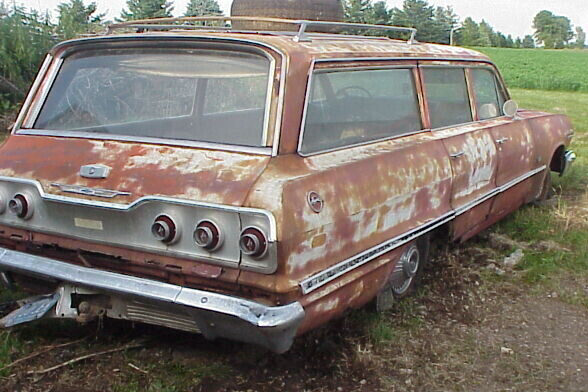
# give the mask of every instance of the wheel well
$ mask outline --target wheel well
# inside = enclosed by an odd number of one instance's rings
[[[556,171],[554,172],[562,173],[565,167],[565,147],[562,145],[557,148],[553,155],[549,166],[551,171]]]

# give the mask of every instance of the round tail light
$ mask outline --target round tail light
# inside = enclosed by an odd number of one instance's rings
[[[25,195],[20,193],[14,196],[8,203],[8,209],[20,218],[24,219],[28,219],[32,216],[33,212],[33,206],[30,202],[30,198]]]
[[[222,244],[223,240],[222,233],[217,225],[213,222],[209,220],[201,220],[196,226],[193,236],[195,243],[200,247],[205,249],[209,251],[214,251],[218,249]]]
[[[255,227],[249,227],[244,229],[241,233],[239,241],[239,245],[242,252],[247,255],[251,257],[262,257],[267,251],[268,247],[268,243],[266,237],[263,232],[259,229]]]
[[[154,237],[160,241],[170,244],[177,240],[179,236],[178,228],[173,219],[166,215],[162,215],[157,217],[151,227],[151,231]]]

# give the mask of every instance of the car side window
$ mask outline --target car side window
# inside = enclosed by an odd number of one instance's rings
[[[309,97],[307,104],[303,138],[300,150],[301,154],[306,154],[359,144],[375,140],[388,138],[421,130],[422,126],[417,94],[411,69],[398,69],[363,70],[343,70],[317,71],[313,75]]]
[[[464,69],[460,68],[424,68],[423,70],[429,114],[431,123],[431,128],[439,128],[473,121],[468,93]]]
[[[496,79],[494,73],[487,69],[472,69],[471,73],[476,102],[476,107],[479,119],[482,120],[497,117],[502,115],[501,102],[501,98],[497,88]]]

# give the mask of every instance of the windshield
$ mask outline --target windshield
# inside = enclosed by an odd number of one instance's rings
[[[236,51],[200,49],[153,49],[98,50],[78,52],[65,59],[34,125],[35,129],[163,138],[252,146],[256,147],[266,145],[263,139],[270,64],[270,60],[260,55]]]

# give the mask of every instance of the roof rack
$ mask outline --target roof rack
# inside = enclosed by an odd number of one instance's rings
[[[237,16],[233,17],[217,16],[202,16],[198,17],[175,17],[146,19],[136,20],[108,25],[106,34],[110,34],[115,30],[130,28],[134,28],[142,30],[166,30],[175,29],[198,30],[227,31],[234,31],[231,27],[226,25],[226,22],[238,21],[261,22],[265,22],[298,26],[298,30],[293,39],[298,42],[307,42],[312,40],[306,30],[312,26],[350,28],[364,30],[374,30],[397,31],[410,33],[410,37],[407,41],[408,44],[413,44],[417,42],[415,38],[417,31],[415,28],[385,25],[322,21],[301,20],[259,17],[247,17]],[[191,22],[208,22],[223,22],[225,26],[208,26],[189,24]]]

